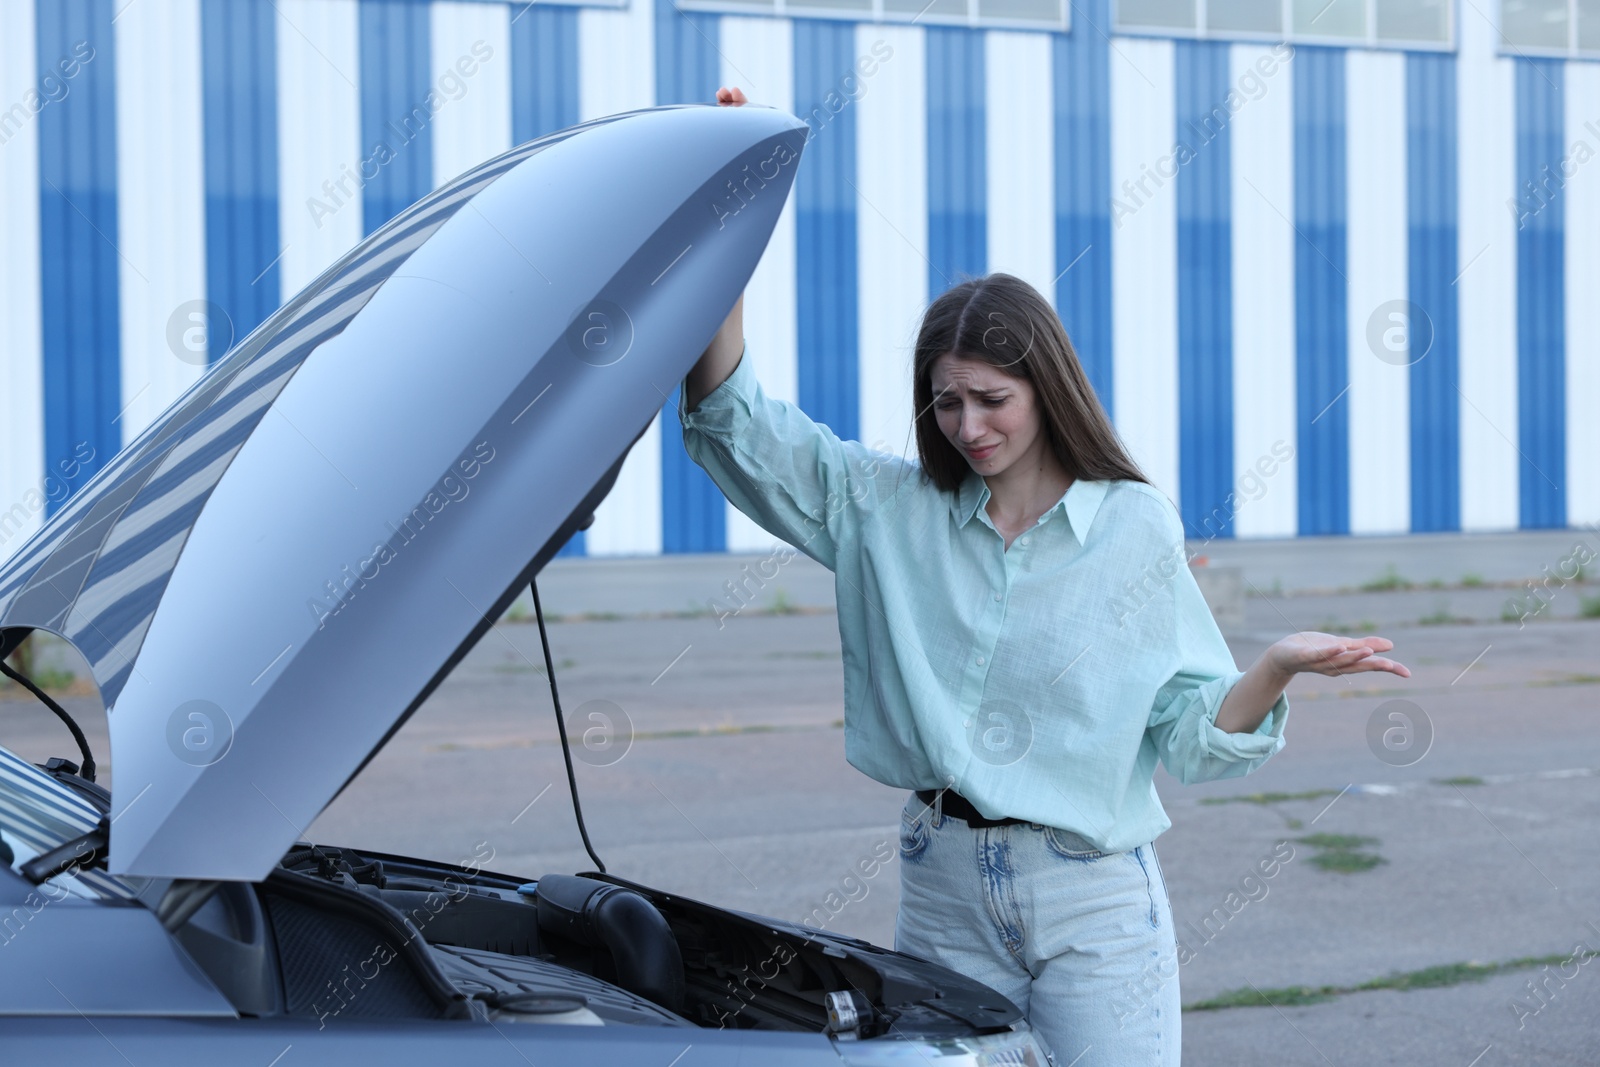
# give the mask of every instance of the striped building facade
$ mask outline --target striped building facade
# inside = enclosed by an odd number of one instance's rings
[[[1193,538],[1561,528],[1600,521],[1600,161],[1600,62],[1516,53],[1496,31],[1499,4],[1460,6],[1450,47],[1415,50],[1114,33],[1109,0],[1074,2],[1066,31],[681,10],[673,0],[594,6],[441,0],[0,0],[0,557],[6,556],[213,362],[346,250],[417,198],[509,146],[591,117],[660,103],[709,102],[720,84],[808,119],[813,130],[793,194],[746,296],[746,340],[762,384],[845,436],[912,454],[909,354],[920,314],[932,298],[963,277],[1001,269],[1030,281],[1056,305],[1103,403],[1140,465],[1179,506]],[[562,550],[576,556],[762,550],[772,539],[732,509],[681,448],[674,395],[631,456],[593,526]]]

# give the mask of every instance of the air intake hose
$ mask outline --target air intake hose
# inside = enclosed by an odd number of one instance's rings
[[[664,917],[642,894],[608,883],[570,875],[547,875],[537,881],[536,896],[539,926],[544,931],[582,944],[608,949],[618,976],[619,985],[681,1015],[685,998],[685,977],[680,949]]]

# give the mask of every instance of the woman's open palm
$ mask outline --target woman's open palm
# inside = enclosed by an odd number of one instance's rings
[[[1268,650],[1268,657],[1273,666],[1286,674],[1313,672],[1329,675],[1339,675],[1360,671],[1388,671],[1402,677],[1410,677],[1410,670],[1396,661],[1376,654],[1394,648],[1394,642],[1381,636],[1349,637],[1313,631],[1302,631],[1281,639]]]

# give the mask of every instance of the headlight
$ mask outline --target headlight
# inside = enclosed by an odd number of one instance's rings
[[[844,1063],[852,1067],[886,1067],[890,1065],[911,1065],[939,1067],[1048,1067],[1046,1055],[1031,1031],[1021,1030],[988,1035],[943,1039],[914,1038],[901,1039],[891,1036],[861,1040],[835,1040],[835,1047]]]

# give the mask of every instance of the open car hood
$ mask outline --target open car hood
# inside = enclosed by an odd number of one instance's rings
[[[802,121],[773,108],[693,105],[647,109],[592,121],[516,147],[428,195],[372,234],[253,331],[110,462],[0,569],[0,655],[36,628],[59,634],[85,655],[108,709],[115,783],[108,869],[116,875],[258,881],[471,647],[606,495],[624,456],[710,341],[754,270],[786,199],[809,131]]]

